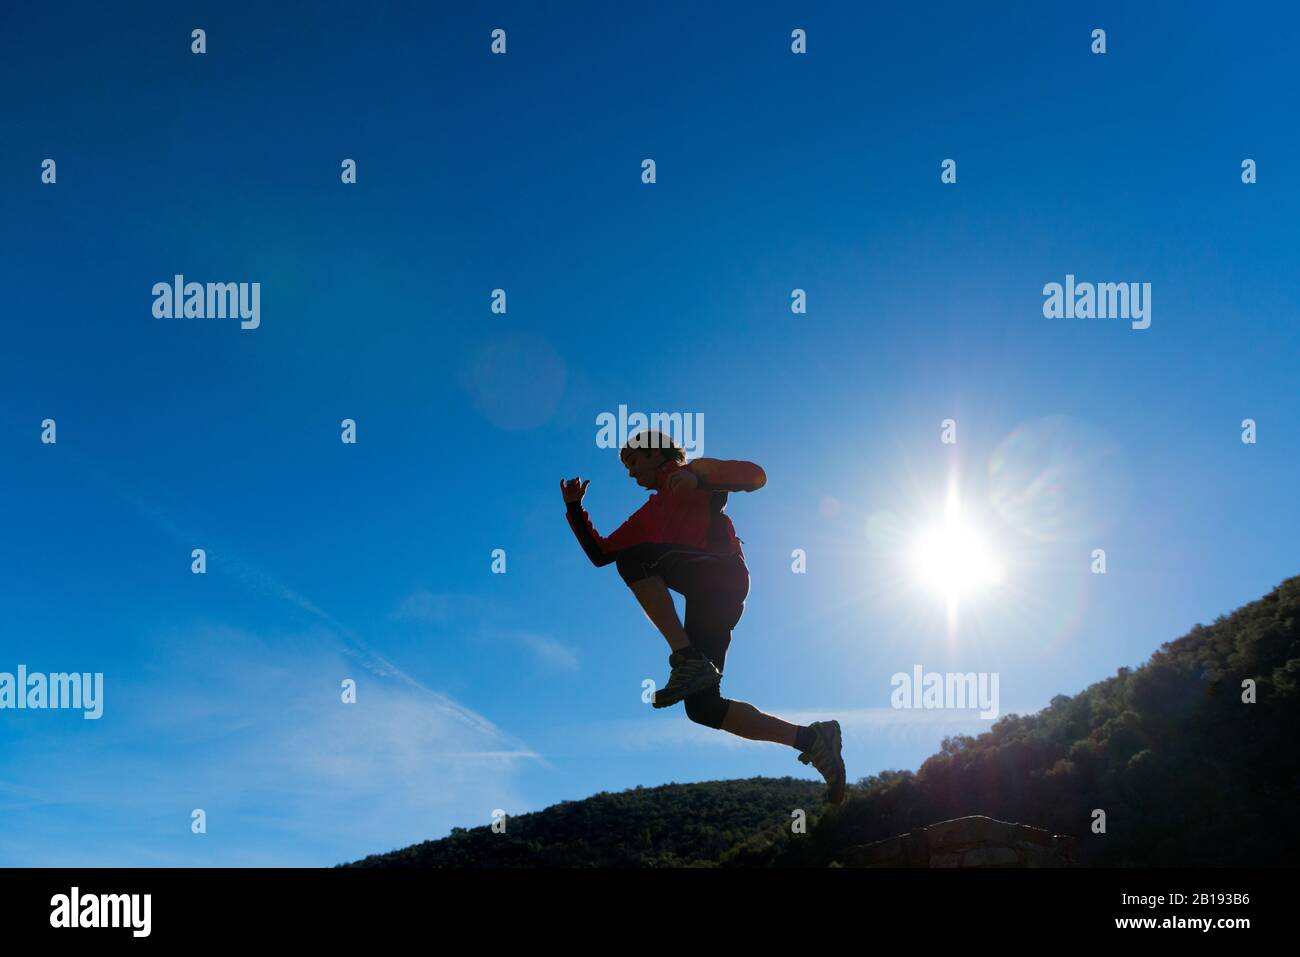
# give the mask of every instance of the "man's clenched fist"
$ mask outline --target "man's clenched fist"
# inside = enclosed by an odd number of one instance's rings
[[[687,468],[681,468],[669,475],[666,483],[669,491],[675,492],[687,489],[694,489],[698,487],[698,477]]]

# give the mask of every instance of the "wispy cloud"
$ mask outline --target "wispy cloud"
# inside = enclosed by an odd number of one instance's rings
[[[552,667],[568,671],[576,671],[579,667],[579,660],[575,649],[556,640],[532,632],[502,632],[500,636],[515,642],[531,651],[539,661]]]
[[[484,718],[446,696],[427,687],[371,646],[352,629],[321,608],[310,599],[284,584],[271,574],[239,556],[232,548],[219,546],[213,536],[197,537],[186,532],[158,506],[146,501],[95,463],[87,462],[86,467],[99,483],[162,529],[176,541],[188,545],[197,539],[214,543],[207,553],[209,565],[257,594],[273,597],[292,605],[328,627],[321,635],[336,651],[356,659],[361,667],[378,677],[395,679],[426,696],[432,706],[440,708],[469,727],[488,733],[500,735],[499,731]],[[413,611],[429,613],[436,596],[426,593]],[[509,750],[532,753],[525,745],[516,741]]]
[[[434,593],[424,589],[419,589],[401,600],[398,606],[389,616],[391,620],[399,622],[430,624],[443,624],[451,622],[457,615],[462,616],[479,610],[477,600],[474,596],[445,593]]]
[[[478,596],[432,592],[420,589],[403,598],[389,617],[392,621],[439,626],[458,626],[461,634],[475,637],[481,640],[502,641],[517,645],[532,654],[538,663],[550,669],[576,672],[580,666],[580,659],[574,647],[530,629],[514,627],[502,623],[491,604]]]
[[[315,627],[273,640],[221,624],[160,639],[147,660],[128,675],[113,675],[105,719],[97,723],[94,748],[74,747],[67,741],[20,740],[0,764],[0,815],[30,839],[0,839],[0,865],[327,864],[438,836],[454,824],[489,819],[493,809],[523,805],[513,786],[522,760],[550,766],[540,755],[484,716],[414,678],[322,607],[209,535],[198,536],[93,463],[83,463],[92,477],[179,543],[208,542],[208,567],[258,595],[287,603],[315,622]],[[570,666],[564,647],[536,635],[517,633],[513,638],[553,665]],[[81,842],[71,838],[58,816],[46,817],[42,808],[78,807],[78,820],[90,823]],[[209,812],[208,834],[190,834],[188,816],[195,807]],[[359,693],[355,705],[340,701],[342,679],[356,679]],[[429,617],[438,611],[424,598],[405,612]],[[45,769],[34,786],[26,769],[35,760]],[[49,858],[49,847],[62,847],[58,860]]]
[[[979,718],[976,712],[880,708],[859,708],[821,711],[774,709],[770,712],[794,724],[807,725],[815,721],[838,720],[843,731],[846,748],[854,744],[855,740],[896,743],[900,740],[932,740],[937,743],[944,735],[967,734],[974,736],[990,729],[992,722]],[[593,722],[564,730],[565,735],[580,735],[593,746],[616,751],[634,752],[659,750],[670,747],[697,747],[718,750],[771,749],[772,743],[751,741],[693,723],[678,712],[658,713],[642,718]]]
[[[539,757],[468,709],[395,678],[356,673],[354,659],[322,650],[315,636],[277,636],[273,642],[237,629],[216,626],[158,637],[148,671],[117,678],[93,749],[65,745],[51,753],[47,742],[27,742],[0,764],[0,783],[0,795],[0,813],[13,830],[0,847],[0,864],[55,864],[41,848],[62,847],[59,863],[134,866],[157,864],[329,864],[440,836],[454,825],[489,820],[494,808],[512,809],[526,804],[515,788],[521,763]],[[63,827],[42,808],[73,807],[86,825],[79,840],[39,838]],[[208,813],[208,834],[190,834],[190,812],[199,807]],[[341,701],[341,681],[357,680],[356,704]],[[34,756],[23,749],[41,753],[39,776],[29,775]]]

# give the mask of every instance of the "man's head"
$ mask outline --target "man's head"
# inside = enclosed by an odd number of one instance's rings
[[[685,463],[686,452],[667,434],[657,431],[645,430],[631,437],[620,453],[620,457],[630,476],[642,487],[652,489],[656,488],[656,477],[659,469],[667,462]]]

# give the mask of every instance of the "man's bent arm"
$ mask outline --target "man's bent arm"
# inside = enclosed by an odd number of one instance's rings
[[[631,516],[608,538],[602,538],[595,530],[580,500],[566,503],[566,518],[578,541],[589,559],[597,567],[602,567],[616,561],[618,551],[638,541],[637,531],[644,506]]]
[[[744,492],[756,491],[764,486],[766,482],[765,472],[760,466],[748,461],[699,458],[691,462],[687,467],[698,479],[700,488],[713,491]]]

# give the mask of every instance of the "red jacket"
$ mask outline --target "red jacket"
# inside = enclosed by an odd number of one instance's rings
[[[607,538],[597,533],[580,501],[567,503],[567,520],[591,562],[599,567],[613,562],[622,549],[642,543],[675,544],[728,554],[744,554],[731,521],[724,511],[728,491],[755,491],[766,483],[766,475],[760,467],[750,462],[698,459],[684,466],[674,462],[665,463],[656,474],[656,489],[645,504]],[[688,468],[697,478],[698,488],[670,491],[666,486],[667,478],[681,468]]]

